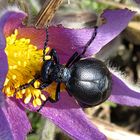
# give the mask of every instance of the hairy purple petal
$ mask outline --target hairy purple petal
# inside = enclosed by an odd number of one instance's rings
[[[109,100],[119,104],[131,106],[140,106],[140,87],[139,89],[135,87],[132,87],[132,83],[131,86],[125,81],[125,78],[121,78],[118,74],[112,72],[112,94],[110,98],[109,99]]]
[[[13,140],[25,140],[25,139],[27,135],[27,134],[31,129],[30,123],[26,115],[25,109],[24,111],[23,108],[16,104],[15,101],[13,101],[9,99],[7,99],[5,104],[6,105],[2,107],[2,110],[8,123],[9,123],[9,126],[6,127],[10,127],[11,132],[9,133],[11,133],[13,138],[15,139]],[[1,125],[4,127],[5,124]],[[3,123],[1,120],[1,124]],[[11,138],[10,140],[12,140]]]
[[[104,18],[105,22],[106,23],[100,26],[99,27],[97,31],[97,34],[95,39],[91,44],[88,49],[86,53],[87,56],[95,54],[100,51],[101,48],[108,43],[113,39],[125,29],[128,23],[132,18],[134,16],[135,12],[133,12],[127,9],[123,9],[119,10],[107,10],[102,14],[101,18]]]
[[[43,107],[41,111],[40,109],[40,112],[43,116],[48,118],[51,120],[58,126],[68,134],[68,135],[77,140],[106,140],[106,137],[87,119],[84,112],[79,107],[76,103],[72,97],[70,97],[67,93],[63,93],[61,94],[61,98],[58,103],[53,104],[51,103],[47,103],[46,107]]]

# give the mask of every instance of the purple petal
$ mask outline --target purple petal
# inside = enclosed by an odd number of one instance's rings
[[[0,139],[9,140],[23,140],[25,139],[27,134],[31,128],[30,124],[26,115],[25,111],[14,103],[14,102],[9,99],[7,99],[7,101],[3,106],[2,104],[0,109],[1,113],[0,118],[1,119],[0,121],[2,125],[0,125]],[[0,71],[0,92],[2,89],[3,85],[8,69],[7,59],[6,55],[4,51],[6,45],[5,42],[5,38],[4,34],[7,35],[11,33],[16,28],[20,25],[22,20],[23,20],[23,16],[26,16],[22,13],[10,12],[6,12],[0,18],[0,61],[1,59],[0,64],[1,68]],[[0,94],[2,95],[1,91]],[[7,130],[7,131],[5,130],[6,128]],[[1,96],[0,99],[1,101]]]
[[[8,127],[10,128],[10,132],[13,138],[15,138],[12,140],[25,140],[25,139],[27,135],[27,134],[31,129],[30,123],[26,115],[25,109],[24,111],[23,108],[19,107],[20,106],[16,104],[15,101],[13,101],[9,99],[7,99],[4,107],[2,107],[2,110],[8,123],[9,123],[9,127],[8,124],[6,125],[8,126],[5,126],[6,124],[3,123],[2,120],[0,120],[1,124],[4,124],[0,127]],[[11,140],[13,139],[9,139],[7,140]],[[7,134],[8,136],[8,133]]]
[[[60,58],[60,62],[62,63],[66,63],[67,61],[75,51],[81,52],[85,46],[86,44],[91,38],[94,33],[94,29],[71,29],[65,28],[61,26],[62,27],[51,27],[53,26],[49,27],[49,41],[48,45],[50,48],[54,48],[56,49],[58,53]],[[32,27],[28,28],[27,27],[25,28],[19,28],[19,33],[18,37],[20,38],[24,37],[29,38],[31,39],[31,43],[32,43],[38,47],[39,49],[43,49],[46,36],[46,31],[43,29],[36,29]]]
[[[95,39],[91,44],[88,49],[86,53],[87,56],[95,54],[100,51],[100,49],[108,43],[124,30],[127,26],[128,22],[131,20],[135,13],[136,12],[133,12],[127,9],[123,9],[119,10],[107,10],[102,14],[101,18],[104,18],[106,23],[102,25],[98,28],[96,37]]]
[[[48,118],[51,120],[71,137],[77,140],[106,140],[106,137],[87,119],[84,112],[79,107],[76,103],[72,97],[71,97],[66,93],[61,93],[61,98],[59,102],[53,104],[51,103],[47,103],[47,106],[40,110],[40,112],[43,116]]]
[[[72,29],[64,28],[61,26],[57,27],[49,27],[49,41],[48,46],[52,48],[55,48],[59,53],[61,63],[66,63],[70,56],[76,51],[81,52],[84,48],[87,43],[91,38],[94,34],[94,28],[92,29]],[[123,10],[107,10],[107,11],[103,13],[102,18],[104,17],[106,20],[106,24],[104,24],[97,29],[97,35],[95,39],[91,44],[87,50],[86,54],[87,56],[95,54],[100,51],[101,48],[108,43],[113,39],[126,27],[128,23],[134,15],[135,13],[127,9]],[[45,31],[43,30],[38,30],[34,28],[20,28],[19,30],[20,34],[19,37],[26,37],[31,39],[33,44],[38,46],[38,48],[43,48],[44,43],[45,39]]]
[[[135,87],[132,87],[132,83],[131,86],[125,81],[125,78],[121,78],[120,76],[113,72],[112,73],[112,94],[110,98],[108,99],[116,103],[124,105],[133,106],[140,106],[140,87],[139,89]]]
[[[6,75],[8,71],[8,66],[7,59],[6,55],[4,51],[6,45],[5,38],[3,32],[5,18],[4,17],[0,17],[0,67],[1,65],[0,72],[0,105],[2,105],[2,104],[4,100],[3,101],[4,98],[2,92],[1,93],[2,90]]]
[[[7,119],[7,115],[6,117],[5,114],[1,108],[0,109],[0,139],[3,140],[14,140],[14,138],[11,131],[10,125]]]
[[[71,29],[59,27],[50,27],[49,29],[50,35],[49,46],[56,49],[59,53],[59,58],[60,56],[61,63],[66,63],[70,57],[71,57],[73,53],[77,51],[77,52],[81,53],[83,50],[88,41],[91,39],[94,34],[94,28],[92,29]]]
[[[25,16],[24,14],[20,12],[21,13],[15,12],[10,12],[8,11],[4,13],[0,18],[0,61],[1,59],[0,64],[1,67],[0,72],[0,91],[2,90],[3,84],[5,80],[6,75],[8,70],[8,66],[6,54],[5,54],[4,50],[6,46],[5,35],[3,34],[8,34],[21,24],[22,21]]]
[[[138,4],[140,4],[140,0],[133,0]]]
[[[2,29],[5,35],[6,36],[11,35],[9,34],[13,33],[14,30],[21,26],[23,26],[22,23],[24,18],[27,16],[24,12],[20,11],[9,11],[5,12],[5,13],[0,20],[0,24],[2,25],[0,25],[2,28],[0,29]]]
[[[4,101],[3,93],[1,92],[3,88],[3,85],[5,81],[5,78],[7,74],[8,70],[8,66],[7,59],[6,55],[4,51],[0,50],[0,68],[1,66],[0,71],[0,105],[2,105]],[[1,35],[0,37],[0,42],[1,40]]]

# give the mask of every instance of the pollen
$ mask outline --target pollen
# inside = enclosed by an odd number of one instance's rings
[[[39,106],[43,103],[42,102],[46,100],[46,96],[38,89],[37,88],[39,87],[40,83],[41,82],[37,81],[34,83],[34,87],[32,86],[30,86],[27,88],[17,91],[21,85],[27,84],[36,77],[34,77],[34,76],[41,71],[42,63],[43,63],[42,58],[43,50],[38,50],[36,46],[32,44],[30,39],[28,38],[18,38],[18,31],[16,28],[15,32],[6,38],[6,45],[5,52],[7,55],[9,68],[7,76],[4,84],[3,91],[7,97],[14,97],[18,99],[22,99],[22,100],[25,104],[32,103],[34,107]],[[50,59],[50,56],[48,55],[45,56],[46,60]],[[49,50],[49,46],[46,50],[46,54],[47,54],[50,49]]]

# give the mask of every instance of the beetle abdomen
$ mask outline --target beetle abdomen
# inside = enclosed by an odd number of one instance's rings
[[[71,77],[69,81],[66,83],[67,89],[78,101],[90,106],[93,106],[101,103],[106,100],[109,96],[110,95],[111,83],[111,78],[109,70],[107,68],[104,63],[94,58],[91,58],[87,59],[81,60],[74,64],[70,69],[71,73]]]

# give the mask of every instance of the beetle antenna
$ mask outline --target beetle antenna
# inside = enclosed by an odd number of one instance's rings
[[[94,33],[91,38],[87,43],[84,48],[83,52],[80,54],[80,56],[85,54],[85,53],[87,49],[93,41],[95,38],[97,34],[97,32],[98,26],[96,26],[95,25],[94,30],[95,28]]]
[[[49,39],[47,38],[49,38],[48,27],[47,25],[46,30],[46,37],[44,45],[43,54],[43,61],[45,61],[46,49],[47,48]]]
[[[82,55],[84,55],[87,49],[92,42],[95,38],[97,34],[97,31],[98,27],[97,26],[93,27],[95,28],[94,33],[91,38],[86,44],[84,47],[84,51],[83,49],[82,53],[78,54],[78,52],[75,52],[70,58],[65,66],[67,67],[71,67],[71,65],[81,59]]]

